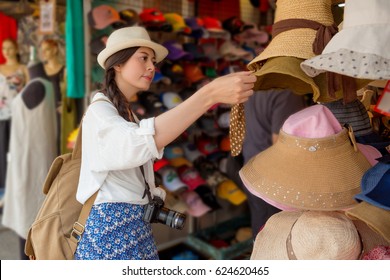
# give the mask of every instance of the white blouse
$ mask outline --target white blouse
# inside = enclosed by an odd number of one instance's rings
[[[145,181],[140,169],[140,165],[144,165],[145,178],[151,188],[151,193],[165,199],[165,191],[155,186],[153,168],[153,159],[162,157],[163,149],[158,151],[153,137],[155,133],[154,124],[154,118],[144,119],[137,123],[129,122],[120,116],[117,110],[111,102],[97,101],[89,106],[83,119],[82,130],[82,159],[80,176],[76,198],[82,204],[99,189],[98,194],[94,204],[109,202],[124,202],[143,205],[148,203],[147,195],[142,199],[145,189]],[[92,100],[103,99],[109,100],[103,93],[97,93]]]

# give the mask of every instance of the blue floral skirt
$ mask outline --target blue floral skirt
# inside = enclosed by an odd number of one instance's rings
[[[159,259],[156,245],[153,237],[150,223],[143,221],[143,216],[144,210],[142,205],[135,205],[127,203],[101,203],[93,206],[86,223],[85,230],[77,247],[75,255],[75,260],[155,260]]]

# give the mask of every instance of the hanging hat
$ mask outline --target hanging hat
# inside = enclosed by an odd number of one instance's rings
[[[308,75],[313,76],[325,71],[333,72],[356,78],[375,80],[390,80],[390,53],[388,50],[390,34],[390,1],[386,0],[375,0],[368,2],[364,0],[345,0],[344,17],[342,28],[329,42],[321,54],[302,63],[302,68]]]
[[[367,159],[358,148],[351,128],[342,128],[337,120],[328,108],[322,105],[312,105],[290,116],[283,125],[276,143],[248,161],[239,172],[246,187],[259,197],[264,197],[288,207],[306,210],[341,210],[350,208],[356,204],[354,197],[360,190],[360,181],[363,175],[371,166]]]
[[[251,260],[352,260],[358,260],[362,252],[362,246],[358,232],[353,222],[342,213],[334,211],[327,212],[323,211],[304,211],[290,212],[282,211],[275,214],[270,217],[261,231],[257,234],[251,256]]]
[[[272,28],[273,36],[272,40],[260,55],[250,62],[248,68],[251,64],[260,62],[272,57],[283,56],[290,56],[305,59],[315,56],[314,49],[314,42],[319,43],[322,41],[325,45],[327,40],[321,40],[326,36],[330,37],[337,32],[332,13],[331,6],[331,0],[320,0],[316,1],[306,0],[278,0],[276,4],[275,17],[274,23]]]
[[[150,48],[154,51],[156,58],[156,63],[161,61],[168,55],[168,50],[163,46],[159,44],[152,41],[148,33],[145,28],[137,26],[133,26],[131,27],[127,27],[115,30],[113,33],[111,33],[106,42],[106,47],[99,54],[97,58],[99,65],[105,70],[105,63],[108,58],[115,53],[122,50],[133,47],[146,47]]]

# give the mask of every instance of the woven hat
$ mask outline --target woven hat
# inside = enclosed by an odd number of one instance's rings
[[[298,23],[296,27],[279,33],[275,37],[275,32],[271,41],[264,51],[249,63],[248,67],[255,63],[260,62],[272,57],[283,56],[290,56],[305,59],[315,56],[313,49],[313,43],[316,38],[317,31],[302,24]],[[325,32],[335,24],[334,21],[331,8],[331,0],[320,0],[316,1],[308,0],[278,0],[276,4],[275,17],[273,28],[274,33],[277,25],[283,24],[283,22],[293,27],[292,23],[285,20],[307,20],[315,22],[318,24],[318,32]]]
[[[275,214],[270,217],[261,231],[257,234],[251,256],[251,260],[337,260],[358,260],[362,252],[362,246],[358,232],[353,222],[340,212],[332,211],[328,212],[322,211],[302,211],[290,212],[282,211]]]
[[[154,52],[156,57],[156,61],[159,62],[163,60],[168,54],[168,50],[163,46],[159,44],[152,41],[146,29],[142,27],[136,26],[132,26],[115,30],[108,38],[106,43],[106,47],[98,54],[97,60],[100,66],[105,70],[105,63],[108,58],[115,53],[122,50],[133,47],[146,47],[151,48]]]
[[[343,28],[330,40],[321,54],[302,63],[302,68],[309,76],[314,76],[321,72],[328,71],[337,73],[356,78],[375,80],[390,80],[390,52],[387,50],[390,43],[390,1],[386,0],[373,0],[369,2],[362,0],[345,0]]]
[[[247,188],[252,190],[260,196],[292,208],[307,210],[338,210],[347,209],[356,204],[354,197],[360,190],[360,181],[363,175],[371,166],[368,160],[359,150],[351,129],[342,128],[331,112],[324,105],[315,105],[306,108],[290,116],[285,122],[279,134],[278,141],[272,146],[250,159],[239,172]]]
[[[360,220],[353,220],[353,222],[355,226],[359,233],[363,247],[362,254],[361,258],[367,253],[376,247],[382,245],[386,246],[390,246],[390,242],[387,241],[382,235],[378,233],[374,230],[367,224],[364,222]]]
[[[350,218],[355,220],[359,220],[365,223],[374,231],[379,234],[389,242],[390,242],[390,210],[386,210],[375,206],[363,201],[351,209],[346,211],[346,215]]]

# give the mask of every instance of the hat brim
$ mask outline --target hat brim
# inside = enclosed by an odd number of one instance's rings
[[[112,55],[121,50],[122,50],[133,47],[147,47],[153,50],[155,54],[157,63],[163,60],[168,54],[168,50],[163,46],[159,44],[149,40],[139,39],[133,39],[135,40],[130,40],[127,42],[120,43],[113,46],[108,46],[100,52],[97,58],[97,60],[100,66],[104,69],[105,69],[105,63],[108,58]]]
[[[287,88],[292,90],[295,94],[302,95],[313,93],[313,100],[317,100],[321,94],[319,88],[312,78],[305,74],[300,67],[300,63],[304,60],[293,57],[286,57],[275,57],[267,60],[261,67],[253,64],[249,64],[248,67],[250,70],[255,71],[254,74],[257,78],[254,87],[255,90],[266,90],[276,88]]]
[[[340,74],[367,80],[390,80],[390,67],[384,65],[390,65],[390,56],[388,51],[384,51],[383,46],[388,46],[390,43],[390,31],[387,25],[377,25],[371,26],[363,25],[345,29],[338,32],[329,42],[326,46],[321,55],[316,56],[309,59],[302,64],[302,69],[310,76],[314,76],[326,71],[334,72]],[[346,68],[345,61],[350,61],[355,60],[354,64]],[[330,60],[333,63],[323,63]],[[371,44],[365,42],[376,42]],[[382,30],[378,34],[377,30]]]
[[[372,205],[366,202],[362,201],[361,203],[350,209],[346,211],[346,215],[350,218],[354,220],[358,220],[362,221],[367,224],[370,228],[380,235],[386,239],[386,241],[390,242],[390,211]]]
[[[303,213],[302,211],[288,212],[282,211],[271,216],[266,223],[262,230],[257,234],[250,259],[253,260],[287,260],[289,259],[286,246],[286,241],[292,228],[294,224]]]
[[[364,222],[360,220],[353,220],[353,222],[355,226],[359,233],[363,246],[362,258],[364,254],[368,252],[374,248],[380,245],[386,246],[390,246],[390,242],[387,242],[382,236],[372,229]]]
[[[323,138],[316,139],[302,138],[289,135],[280,130],[278,141],[270,147],[249,160],[240,171],[240,176],[244,178],[250,188],[273,201],[293,208],[307,210],[345,210],[357,204],[353,196],[360,192],[360,184],[363,174],[372,166],[360,151],[354,149],[344,128],[340,133]]]

